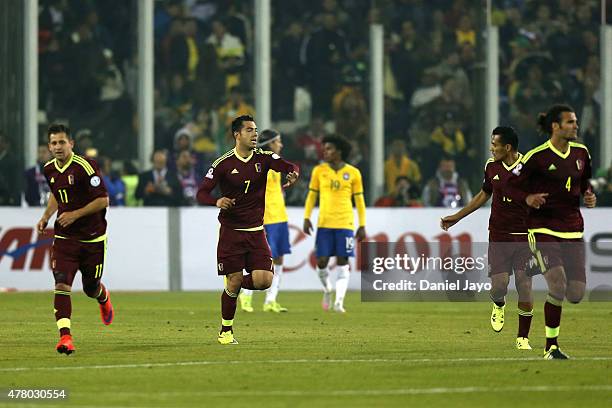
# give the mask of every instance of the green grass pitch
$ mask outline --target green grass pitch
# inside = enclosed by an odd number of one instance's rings
[[[50,293],[0,293],[0,345],[0,389],[4,395],[11,388],[43,388],[68,389],[67,401],[8,401],[5,395],[0,396],[0,407],[207,407],[214,406],[259,407],[421,407],[498,407],[537,406],[548,407],[612,407],[612,303],[586,303],[564,306],[559,344],[574,359],[567,361],[545,361],[541,358],[544,338],[542,302],[537,301],[531,336],[533,351],[514,350],[517,321],[515,302],[509,301],[506,311],[506,325],[502,333],[494,333],[489,327],[489,303],[361,303],[359,293],[348,293],[345,316],[321,310],[319,292],[281,293],[280,302],[290,309],[288,314],[262,313],[263,293],[254,293],[255,313],[236,312],[235,333],[240,345],[222,346],[215,342],[219,323],[219,293],[112,293],[117,316],[111,327],[102,326],[96,303],[81,293],[73,294],[72,330],[77,350],[72,356],[59,355],[54,349],[57,338]]]

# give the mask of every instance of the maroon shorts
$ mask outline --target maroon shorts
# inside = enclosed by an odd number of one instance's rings
[[[84,243],[76,240],[55,238],[51,251],[51,264],[56,283],[63,283],[71,286],[77,271],[80,270],[84,280],[100,280],[103,273],[106,248],[106,240],[92,243]]]
[[[489,258],[489,276],[501,273],[508,273],[510,276],[514,272],[521,270],[524,271],[532,255],[530,251],[527,238],[527,234],[518,234],[502,233],[490,231],[489,236],[488,256]]]
[[[255,270],[273,270],[271,253],[264,230],[254,231],[240,231],[221,226],[219,235],[219,239],[217,249],[217,265],[218,275],[225,275],[245,270],[249,273]]]
[[[585,254],[585,244],[583,238],[573,239],[566,239],[547,234],[537,233],[531,233],[529,238],[531,250],[535,256],[537,262],[540,269],[543,273],[549,269],[560,266],[564,268],[567,281],[573,280],[586,283],[586,270],[585,265],[586,261]]]

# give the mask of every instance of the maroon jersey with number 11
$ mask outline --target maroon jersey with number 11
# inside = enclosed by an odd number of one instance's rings
[[[49,161],[44,167],[44,174],[51,191],[57,201],[58,207],[57,218],[63,213],[73,211],[84,207],[95,199],[101,197],[107,197],[108,195],[97,165],[95,161],[73,154],[61,169],[56,159]],[[84,241],[93,240],[105,234],[107,224],[105,218],[106,208],[95,213],[80,218],[67,227],[63,227],[56,221],[54,227],[54,234],[59,237]]]

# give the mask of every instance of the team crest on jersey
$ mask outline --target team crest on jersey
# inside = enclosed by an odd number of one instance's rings
[[[218,263],[218,271],[223,272],[224,266],[223,268],[223,263]]]
[[[584,165],[583,161],[581,159],[577,159],[579,160],[576,160],[576,164],[577,168],[579,171],[583,169]]]
[[[71,185],[75,184],[74,183],[74,177],[71,173],[71,175],[68,175],[68,183]]]
[[[255,166],[256,172],[260,173],[262,169],[261,163],[255,163]]]
[[[345,180],[349,180],[349,173],[345,172],[343,175],[343,179]]]
[[[512,171],[513,174],[517,176],[519,176],[522,169],[522,163],[519,163]]]

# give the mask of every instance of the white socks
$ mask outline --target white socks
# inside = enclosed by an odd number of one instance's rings
[[[329,272],[327,268],[327,267],[321,269],[317,267],[317,272],[320,280],[323,286],[323,288],[324,292],[328,293],[332,291],[332,287],[331,282],[329,276]]]
[[[253,291],[254,290],[246,289],[241,289],[240,292],[240,294],[247,297],[252,295]]]
[[[335,303],[341,305],[342,305],[346,294],[349,282],[350,269],[350,265],[348,263],[347,265],[337,266],[338,272],[336,283],[336,294]]]
[[[265,303],[275,302],[278,294],[279,289],[282,276],[284,270],[283,265],[278,265],[274,264],[274,273],[271,285],[266,291]]]

